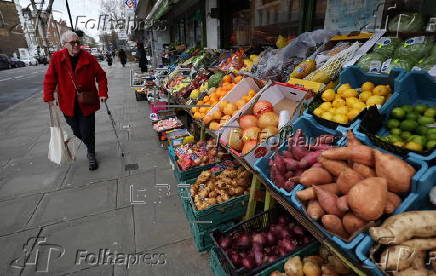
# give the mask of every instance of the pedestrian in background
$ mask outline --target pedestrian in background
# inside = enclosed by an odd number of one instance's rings
[[[120,49],[118,53],[118,56],[121,63],[124,68],[125,66],[127,57],[125,51],[122,49]]]
[[[146,56],[146,54],[143,43],[139,42],[138,43],[137,45],[139,57],[139,67],[141,68],[141,72],[147,72],[147,66],[148,62]]]
[[[71,128],[75,136],[79,138],[87,146],[87,156],[89,163],[89,170],[96,170],[98,166],[95,153],[95,112],[100,109],[100,101],[105,102],[108,96],[106,73],[100,66],[95,57],[86,51],[80,50],[80,42],[79,38],[75,32],[68,31],[62,34],[61,39],[64,49],[57,51],[52,55],[48,69],[45,75],[44,81],[43,100],[53,106],[55,103],[54,93],[57,88],[59,109],[64,113],[67,123]],[[98,84],[98,91],[96,87],[96,81]]]

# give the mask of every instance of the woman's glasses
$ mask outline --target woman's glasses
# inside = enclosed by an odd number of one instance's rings
[[[77,40],[75,41],[65,42],[71,44],[72,46],[76,45],[80,45],[81,43],[81,42]]]

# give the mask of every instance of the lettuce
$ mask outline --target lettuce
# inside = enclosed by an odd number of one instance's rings
[[[398,47],[394,54],[395,58],[402,59],[407,59],[412,61],[416,63],[421,59],[429,54],[433,47],[433,39],[430,37],[415,37],[407,39],[400,47]]]
[[[371,63],[371,62],[375,61],[380,62],[380,67],[381,65],[385,59],[384,58],[381,54],[372,52],[374,53],[372,53],[366,54],[361,57],[356,65],[360,67],[361,67],[362,70],[367,72],[370,71]]]
[[[375,45],[373,49],[373,53],[376,53],[381,55],[386,59],[390,58],[393,56],[394,52],[398,47],[400,45],[401,41],[399,38],[395,37],[383,37],[379,39],[379,40]]]

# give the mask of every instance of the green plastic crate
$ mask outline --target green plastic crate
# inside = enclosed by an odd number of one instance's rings
[[[215,276],[225,276],[227,275],[224,270],[219,261],[215,248],[212,248],[210,251],[209,261],[209,265],[211,269]]]
[[[201,252],[208,250],[213,246],[213,242],[210,235],[210,231],[214,230],[215,229],[225,230],[233,226],[235,224],[231,221],[215,226],[213,230],[212,228],[209,232],[208,230],[204,231],[200,231],[199,227],[197,227],[201,224],[195,223],[189,223],[190,225],[190,229],[193,236],[194,245],[195,245],[198,251]]]

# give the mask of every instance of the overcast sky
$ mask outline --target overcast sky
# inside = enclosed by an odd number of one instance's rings
[[[77,16],[87,16],[85,17],[78,17],[78,23],[79,29],[83,30],[87,35],[95,37],[98,42],[98,34],[99,32],[95,29],[87,28],[86,30],[83,28],[84,24],[80,25],[80,19],[84,22],[89,19],[94,19],[97,23],[100,13],[100,2],[103,0],[70,0],[68,1],[71,12],[73,23],[75,26],[76,22]],[[58,19],[62,19],[66,21],[68,26],[70,26],[70,22],[67,11],[66,6],[65,0],[54,0],[53,7],[53,17],[58,20]],[[22,7],[23,8],[27,7],[31,2],[30,0],[19,0]],[[36,3],[42,0],[37,0]],[[45,1],[47,4],[48,0]]]

